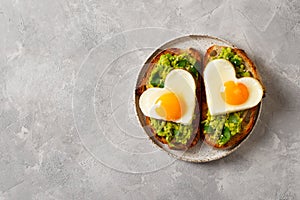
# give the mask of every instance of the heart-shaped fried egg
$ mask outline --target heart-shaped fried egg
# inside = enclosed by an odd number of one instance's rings
[[[193,117],[195,106],[196,99],[195,94],[195,90],[196,88],[193,76],[188,72],[184,70],[180,69],[174,69],[167,75],[164,84],[164,88],[150,88],[143,92],[139,100],[139,105],[144,115],[157,119],[174,122],[178,123],[187,124],[191,123]]]
[[[228,113],[242,110],[251,108],[257,105],[261,101],[263,94],[263,89],[259,81],[254,78],[250,77],[245,77],[237,79],[234,67],[230,62],[224,59],[215,59],[217,60],[210,61],[205,68],[203,76],[204,76],[204,80],[208,107],[211,115],[215,115]]]

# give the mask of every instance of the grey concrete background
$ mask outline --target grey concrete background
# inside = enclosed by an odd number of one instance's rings
[[[300,152],[299,148],[300,94],[300,47],[300,2],[296,0],[252,1],[217,0],[209,1],[115,1],[107,2],[95,0],[31,0],[27,1],[11,0],[0,0],[0,178],[0,199],[186,199],[263,199],[294,200],[300,198]],[[116,170],[101,159],[101,155],[92,154],[90,148],[80,130],[84,126],[77,120],[73,103],[79,76],[87,56],[104,42],[108,40],[114,44],[115,35],[129,30],[142,29],[148,27],[158,27],[153,35],[160,34],[162,30],[170,30],[184,34],[206,34],[221,37],[244,49],[259,67],[267,90],[261,119],[255,132],[236,152],[220,160],[205,164],[193,164],[180,161],[175,161],[163,168],[157,163],[156,170],[146,173],[130,173],[125,170]],[[118,163],[118,155],[105,153],[111,163]],[[83,103],[90,100],[88,95],[77,96]],[[99,65],[98,74],[105,73],[106,65]],[[160,40],[151,39],[152,47],[159,46]],[[143,51],[141,62],[151,51]],[[115,51],[125,47],[116,42]],[[113,55],[114,51],[101,53],[99,48],[96,53]],[[163,41],[175,36],[171,35],[159,38]],[[104,57],[103,62],[111,62],[111,57]],[[130,168],[135,163],[127,162],[126,166]],[[110,72],[116,77],[119,72]],[[150,141],[146,141],[140,145],[147,145]],[[85,112],[83,117],[89,113]]]

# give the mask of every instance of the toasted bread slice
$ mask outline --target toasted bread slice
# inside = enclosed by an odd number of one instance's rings
[[[146,115],[142,121],[142,125],[145,124],[144,128],[150,137],[154,136],[157,140],[164,144],[166,144],[172,149],[181,150],[185,150],[197,144],[200,138],[200,115],[201,89],[200,74],[198,71],[198,80],[199,81],[195,80],[196,88],[196,95],[197,99],[194,113],[196,113],[194,118],[192,122],[193,130],[190,138],[186,144],[177,143],[172,145],[168,144],[166,138],[158,135],[155,130],[151,125],[149,116],[148,118]],[[136,100],[136,104],[138,104],[140,95],[147,89],[147,83],[150,77],[152,71],[158,62],[161,56],[167,54],[175,55],[179,55],[183,53],[187,53],[196,59],[198,66],[202,65],[201,64],[201,56],[199,52],[195,49],[191,48],[185,50],[177,48],[169,48],[157,53],[149,63],[144,77],[138,84],[138,86],[135,92]],[[136,105],[136,108],[139,109],[139,105]]]
[[[252,108],[245,110],[242,117],[243,119],[242,126],[242,130],[238,133],[231,137],[229,141],[223,145],[218,144],[217,141],[212,139],[209,134],[204,134],[203,129],[203,124],[202,127],[202,135],[204,142],[216,148],[222,149],[226,149],[231,148],[239,144],[251,131],[257,119],[259,112],[260,106],[260,102],[258,105]],[[243,63],[245,66],[246,70],[250,72],[253,78],[257,79],[261,84],[263,86],[261,79],[253,62],[249,59],[247,55],[242,49],[232,48],[232,52],[233,52],[243,59]],[[211,61],[213,57],[219,55],[223,47],[215,45],[209,48],[206,53],[203,61],[204,65],[202,67],[202,72],[207,64],[207,63]],[[207,117],[208,108],[206,99],[205,87],[203,83],[201,91],[202,92],[201,113],[201,121],[205,120]]]

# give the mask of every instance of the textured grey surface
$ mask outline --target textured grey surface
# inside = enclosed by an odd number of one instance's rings
[[[182,3],[175,1],[112,1],[108,3],[100,1],[68,0],[36,0],[22,1],[0,0],[0,171],[0,199],[215,199],[300,199],[300,152],[299,148],[300,94],[300,2],[295,0],[277,1],[232,1],[186,1]],[[172,160],[158,151],[141,135],[131,110],[119,111],[123,104],[117,104],[125,98],[130,109],[129,87],[116,87],[132,84],[141,64],[156,47],[180,34],[206,34],[221,37],[246,50],[260,69],[267,91],[261,117],[255,132],[238,150],[226,158],[206,164],[194,164]],[[104,133],[110,133],[102,137],[102,144],[97,145],[98,139]],[[108,149],[111,146],[121,149],[123,153]],[[106,139],[117,139],[115,143],[107,143]],[[115,127],[108,126],[113,121],[117,122]],[[123,66],[119,71],[113,66]],[[104,103],[111,103],[105,110]],[[113,116],[112,120],[101,121]],[[122,118],[129,123],[121,123]],[[152,153],[139,154],[143,151]]]

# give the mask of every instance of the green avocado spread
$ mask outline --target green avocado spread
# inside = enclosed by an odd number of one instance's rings
[[[209,134],[211,139],[221,146],[226,144],[233,136],[241,131],[241,127],[243,120],[243,111],[235,112],[222,115],[211,116],[208,110],[206,119],[202,123],[204,126],[204,134]],[[252,76],[251,72],[247,71],[243,63],[243,59],[234,53],[231,48],[227,47],[228,48],[222,48],[220,54],[215,56],[211,58],[211,60],[218,59],[225,59],[231,62],[235,69],[237,78],[244,77],[250,77]]]
[[[198,62],[193,57],[186,53],[178,55],[172,55],[168,53],[161,56],[158,62],[152,71],[149,79],[147,84],[147,88],[158,87],[163,88],[164,86],[165,79],[167,75],[171,70],[176,69],[182,69],[186,70],[191,73],[195,80],[198,80],[199,76],[200,67]],[[193,131],[193,124],[186,124],[188,125],[178,123],[150,118],[151,125],[155,131],[158,135],[164,137],[170,146],[174,146],[174,144],[186,144],[190,138]]]

